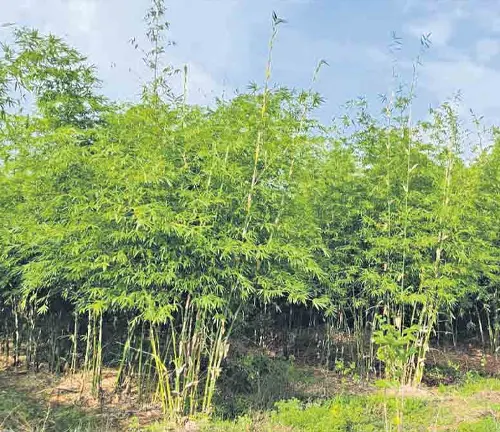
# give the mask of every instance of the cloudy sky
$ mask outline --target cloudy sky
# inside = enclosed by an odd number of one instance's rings
[[[280,29],[275,51],[273,81],[293,87],[306,87],[319,59],[328,60],[330,67],[323,69],[316,87],[328,100],[320,115],[326,118],[339,114],[339,107],[346,101],[362,95],[375,102],[378,94],[387,92],[391,87],[392,68],[395,61],[403,79],[410,80],[412,59],[419,53],[419,41],[422,34],[431,33],[432,47],[425,53],[419,73],[417,113],[421,116],[427,107],[451,97],[460,89],[465,113],[470,108],[490,122],[494,122],[500,113],[500,0],[166,0],[171,28],[170,37],[178,44],[167,51],[167,59],[175,65],[189,64],[190,102],[207,103],[222,92],[230,96],[236,89],[244,89],[250,81],[263,82],[272,10],[289,22]],[[137,98],[145,72],[141,64],[141,54],[134,50],[129,41],[133,36],[143,41],[145,30],[143,17],[149,5],[149,0],[0,0],[0,23],[10,22],[35,28],[61,36],[88,56],[97,67],[104,84],[104,92],[110,97],[126,100]],[[395,54],[391,54],[392,32],[401,38],[402,46]],[[1,28],[0,39],[8,38],[9,28]]]

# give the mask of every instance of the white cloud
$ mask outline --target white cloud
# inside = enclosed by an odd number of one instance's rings
[[[368,46],[361,49],[362,51],[364,50],[369,61],[374,62],[379,64],[383,64],[387,65],[388,64],[392,61],[391,57],[389,53],[383,50],[378,47],[372,46]]]
[[[476,57],[478,61],[482,63],[486,63],[490,61],[496,57],[500,52],[500,42],[498,39],[487,38],[481,39],[476,42]]]
[[[171,36],[179,45],[167,49],[165,61],[176,66],[189,65],[189,102],[206,103],[224,91],[230,95],[235,87],[243,88],[250,79],[263,80],[272,10],[290,21],[282,27],[275,48],[273,79],[288,86],[308,86],[318,59],[325,58],[332,66],[321,71],[317,85],[326,97],[336,105],[359,94],[374,95],[390,84],[392,60],[387,48],[388,40],[378,37],[403,23],[404,32],[418,39],[422,34],[432,32],[433,47],[425,55],[423,68],[419,68],[421,87],[439,100],[449,96],[459,89],[463,90],[465,100],[482,115],[485,110],[500,110],[492,89],[499,85],[500,49],[493,32],[500,29],[500,2],[493,0],[406,0],[406,9],[402,0],[394,0],[393,9],[396,21],[379,24],[374,22],[362,29],[355,23],[359,16],[352,6],[352,25],[335,21],[340,16],[332,1],[308,0],[166,0],[167,18],[171,23]],[[144,24],[142,19],[151,0],[0,0],[1,22],[12,21],[55,33],[89,56],[90,61],[96,64],[103,79],[105,93],[114,99],[128,99],[140,93],[140,85],[148,76],[141,62],[141,53],[132,49],[127,40],[137,36],[144,48]],[[398,55],[398,67],[404,67],[406,58],[415,52],[405,46]],[[343,24],[353,28],[339,35],[338,27]],[[176,75],[174,87],[180,89],[181,78]],[[391,7],[390,1],[382,7]]]
[[[148,80],[148,74],[141,59],[143,55],[139,50],[134,50],[128,40],[136,36],[142,48],[147,50],[148,46],[145,40],[145,26],[143,18],[151,0],[21,0],[16,3],[9,0],[0,0],[0,8],[2,12],[2,21],[12,21],[18,24],[38,28],[44,33],[52,33],[64,38],[67,42],[76,47],[98,67],[98,74],[103,80],[104,90],[110,97],[121,100],[137,97],[140,93],[141,85]],[[224,69],[230,63],[234,47],[227,23],[231,21],[235,8],[239,6],[239,2],[220,0],[205,1],[193,0],[172,0],[167,2],[167,17],[172,23],[171,37],[179,42],[179,46],[167,48],[164,61],[178,67],[189,63],[189,102],[206,103],[222,91],[222,85],[216,73],[218,68]],[[176,76],[172,80],[172,86],[181,92],[180,77]]]
[[[97,17],[97,2],[94,0],[68,0],[68,10],[69,14],[73,27],[84,33],[89,33],[95,29],[95,25]]]
[[[407,16],[411,15],[411,20],[407,27],[407,32],[414,35],[420,33],[431,32],[432,47],[420,72],[420,86],[432,100],[433,104],[442,102],[460,92],[462,100],[461,108],[464,115],[470,107],[480,115],[484,115],[492,120],[500,115],[500,100],[492,89],[500,87],[500,40],[494,33],[500,31],[500,3],[495,0],[407,0],[405,12]]]
[[[454,19],[448,16],[441,16],[432,18],[425,21],[419,21],[408,24],[406,31],[413,36],[420,37],[429,33],[431,34],[431,40],[434,45],[443,46],[447,45],[454,33]]]
[[[455,17],[456,18],[463,18],[469,14],[471,7],[476,7],[482,3],[487,3],[491,0],[477,0],[474,4],[469,0],[406,0],[402,7],[403,12],[407,14],[425,14],[430,15],[444,13]],[[400,3],[400,0],[395,0],[395,2]]]
[[[500,109],[500,100],[496,92],[491,89],[500,88],[500,72],[494,68],[479,64],[471,59],[467,60],[447,61],[436,60],[427,63],[421,73],[421,82],[424,87],[435,95],[439,101],[443,101],[460,91],[462,95],[463,105],[474,110],[480,114],[493,113],[498,113]]]
[[[226,88],[208,72],[207,72],[203,66],[195,62],[186,63],[187,69],[187,102],[193,104],[199,104],[206,105],[212,103],[216,96],[220,96],[223,92],[227,93],[231,93],[234,91],[230,88]],[[176,94],[183,94],[184,71],[182,69],[182,74],[177,75],[173,83],[172,87]]]
[[[477,22],[485,31],[495,33],[500,33],[500,3],[491,3],[483,1],[476,6],[473,11],[474,17]]]

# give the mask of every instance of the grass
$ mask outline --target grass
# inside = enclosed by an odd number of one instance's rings
[[[295,399],[278,402],[273,411],[243,416],[234,421],[213,421],[200,426],[201,430],[212,431],[257,431],[358,432],[397,431],[421,432],[426,431],[489,432],[500,431],[500,379],[474,377],[466,380],[462,385],[444,386],[401,397],[380,390],[370,395],[348,395],[336,397],[327,401],[305,403]]]
[[[201,431],[213,432],[224,431],[257,431],[352,432],[404,431],[413,432],[428,431],[489,432],[500,431],[500,379],[482,377],[475,374],[465,374],[461,383],[419,389],[372,386],[361,392],[356,387],[333,390],[326,399],[310,396],[308,400],[290,399],[277,402],[271,409],[249,411],[233,420],[217,419],[217,414],[210,419],[208,416],[186,419],[182,426],[157,421],[154,417],[147,419],[141,417],[142,413],[138,406],[135,412],[130,412],[132,406],[105,404],[101,413],[97,407],[79,405],[70,397],[54,399],[53,388],[70,388],[68,380],[22,374],[18,375],[0,371],[0,430],[25,431],[139,431],[158,432],[168,430]],[[316,382],[307,380],[297,386],[317,386]]]
[[[26,431],[41,432],[45,431],[62,432],[111,431],[115,430],[115,420],[110,416],[100,413],[95,409],[87,409],[72,403],[56,403],[49,392],[53,384],[58,380],[54,377],[23,374],[15,374],[0,370],[0,431]]]
[[[472,375],[469,379],[466,379],[465,383],[457,386],[448,387],[447,389],[445,386],[445,391],[452,391],[464,396],[470,396],[476,394],[480,392],[500,392],[500,379],[496,379],[477,376]]]
[[[41,400],[14,389],[2,389],[0,392],[0,430],[13,431],[76,431],[82,432],[101,431],[112,430],[111,425],[104,420],[74,406],[51,406],[45,400]]]

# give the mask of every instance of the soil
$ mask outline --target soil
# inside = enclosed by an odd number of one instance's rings
[[[126,392],[116,392],[115,387],[117,371],[113,369],[103,369],[102,390],[98,397],[91,394],[91,375],[83,373],[56,375],[43,371],[34,373],[14,368],[8,359],[0,358],[0,391],[11,389],[42,401],[50,407],[76,407],[97,415],[105,415],[118,430],[129,430],[132,423],[137,427],[149,425],[162,420],[161,407],[157,404],[140,402],[136,389],[129,385]],[[435,400],[443,413],[449,413],[462,421],[470,421],[488,414],[495,415],[486,408],[500,402],[500,391],[483,391],[467,397],[456,395],[442,396],[436,386],[440,384],[453,384],[453,380],[470,371],[490,376],[500,376],[500,362],[496,355],[482,353],[481,349],[469,345],[458,348],[431,349],[428,358],[428,366],[429,374],[424,381],[424,385],[418,388],[407,387],[394,390],[395,394],[407,397],[419,397]],[[322,369],[309,367],[309,374],[313,379],[295,384],[301,394],[315,398],[328,398],[340,394],[368,394],[378,391],[371,383],[363,382],[353,377]],[[181,430],[188,431],[198,431],[196,423],[186,419]]]
[[[162,419],[162,412],[159,404],[139,403],[137,392],[133,389],[127,392],[115,392],[115,385],[118,371],[111,369],[103,369],[102,382],[100,395],[96,398],[91,391],[91,375],[83,372],[58,376],[54,374],[42,371],[34,373],[21,370],[16,371],[14,367],[5,367],[6,359],[0,359],[0,388],[0,390],[14,389],[17,393],[22,393],[43,401],[51,408],[62,406],[76,407],[92,414],[103,415],[121,430],[126,430],[131,420],[138,426],[146,426]]]

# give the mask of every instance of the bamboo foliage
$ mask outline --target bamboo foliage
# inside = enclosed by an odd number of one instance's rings
[[[444,334],[471,319],[484,344],[496,351],[500,343],[499,298],[499,141],[484,149],[472,161],[464,158],[465,135],[452,103],[433,110],[430,122],[416,122],[410,117],[415,81],[408,94],[393,92],[381,119],[372,115],[364,100],[351,104],[356,113],[339,128],[321,125],[312,115],[323,99],[312,91],[323,61],[314,71],[311,87],[303,92],[271,85],[272,52],[282,20],[274,13],[263,89],[253,85],[250,91],[206,107],[187,104],[188,71],[184,69],[182,98],[175,97],[168,80],[174,78],[174,69],[160,67],[165,41],[164,4],[156,0],[147,16],[152,47],[145,57],[153,75],[140,102],[117,105],[99,95],[99,81],[84,57],[57,38],[26,30],[15,31],[13,43],[0,58],[0,285],[1,348],[12,366],[35,369],[46,363],[53,372],[88,373],[94,395],[101,398],[103,369],[117,364],[116,392],[137,388],[140,400],[155,400],[171,418],[213,412],[218,382],[232,342],[232,329],[264,309],[282,317],[278,331],[287,335],[300,313],[306,311],[310,323],[327,322],[328,340],[321,362],[330,366],[334,349],[330,333],[339,330],[355,338],[350,358],[364,377],[379,372],[383,365],[387,376],[415,386],[422,380],[428,349]],[[23,93],[34,98],[34,110],[28,115],[21,108]]]

